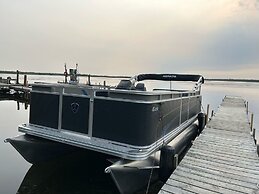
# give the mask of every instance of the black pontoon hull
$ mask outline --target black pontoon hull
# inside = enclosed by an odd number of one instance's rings
[[[164,155],[158,151],[151,156],[144,160],[133,161],[116,158],[111,159],[112,156],[96,154],[93,152],[82,152],[82,150],[68,145],[26,135],[22,135],[11,139],[7,139],[28,162],[35,164],[39,164],[45,166],[49,164],[44,164],[41,162],[46,162],[51,160],[56,161],[63,161],[64,155],[68,155],[77,151],[81,154],[77,158],[78,162],[81,163],[80,161],[87,156],[89,156],[89,162],[93,161],[97,158],[104,161],[113,161],[114,164],[106,168],[105,172],[110,174],[120,193],[133,193],[137,191],[146,189],[147,185],[159,180],[164,182],[176,167],[175,165],[171,166],[168,164],[175,164],[175,155],[179,155],[179,161],[182,154],[183,155],[186,149],[190,144],[193,139],[198,135],[198,127],[194,124],[187,128],[168,144],[173,152],[168,155]],[[23,184],[27,184],[25,181]],[[74,163],[75,159],[73,159]]]
[[[136,191],[149,189],[150,184],[156,181],[166,181],[176,167],[178,162],[179,162],[191,144],[191,141],[194,140],[198,133],[198,127],[195,123],[185,130],[174,139],[167,145],[165,145],[166,149],[170,150],[169,152],[162,148],[162,151],[158,151],[151,156],[144,160],[133,161],[127,160],[122,159],[117,161],[112,165],[106,168],[105,172],[110,174],[114,181],[120,193],[126,194],[135,193]]]
[[[22,135],[15,137],[6,139],[5,142],[9,142],[23,157],[24,159],[30,163],[34,164],[42,162],[56,158],[62,155],[63,155],[76,151],[78,148],[65,144],[33,136],[27,135]]]

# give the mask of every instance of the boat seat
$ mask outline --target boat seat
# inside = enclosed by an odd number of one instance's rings
[[[146,87],[145,87],[144,83],[138,83],[135,88],[136,88],[136,90],[142,91],[146,91]]]
[[[131,90],[135,90],[135,87],[130,80],[121,80],[117,86],[116,89]]]

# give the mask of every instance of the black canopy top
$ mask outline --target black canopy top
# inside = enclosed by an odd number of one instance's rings
[[[154,80],[171,81],[190,81],[197,82],[201,77],[201,82],[204,83],[204,79],[203,76],[199,75],[180,74],[179,74],[141,74],[137,76],[136,81],[150,80]]]

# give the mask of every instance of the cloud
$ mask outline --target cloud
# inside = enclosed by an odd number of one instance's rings
[[[241,69],[248,64],[258,64],[258,39],[259,30],[258,26],[259,18],[258,11],[249,8],[253,3],[246,5],[246,1],[224,0],[207,1],[203,0],[192,1],[146,0],[107,0],[78,0],[72,1],[66,0],[58,1],[42,0],[36,1],[30,0],[20,1],[16,0],[12,1],[2,0],[0,4],[0,22],[1,26],[0,37],[0,69],[18,69],[36,71],[62,71],[64,62],[72,65],[78,62],[81,72],[89,73],[120,74],[128,75],[149,72],[189,72],[197,70],[220,70],[218,71]]]
[[[259,1],[257,0],[248,0],[250,1],[244,0],[239,0],[238,4],[242,9],[251,10],[258,10],[259,8]]]
[[[209,38],[206,42],[203,49],[201,49],[201,52],[205,53],[201,60],[204,63],[214,67],[213,69],[232,69],[239,68],[247,64],[258,64],[259,62],[258,49],[259,51],[259,35],[257,34],[259,31],[259,26],[251,24],[243,23],[236,23],[232,25],[232,24],[227,25],[214,34],[211,34]],[[202,53],[199,54],[202,55]]]

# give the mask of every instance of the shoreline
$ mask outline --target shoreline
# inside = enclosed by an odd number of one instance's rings
[[[0,74],[12,74],[17,75],[17,73],[21,75],[32,75],[49,76],[64,76],[64,73],[57,73],[39,72],[21,71],[17,70],[17,71],[4,70],[0,70]],[[231,78],[205,78],[205,81],[212,81],[237,82],[253,82],[258,83],[259,81],[259,79],[249,79]],[[89,77],[104,78],[112,78],[123,79],[127,79],[131,78],[130,76],[116,75],[105,75],[87,74],[78,74],[78,76],[87,77],[91,76]]]

